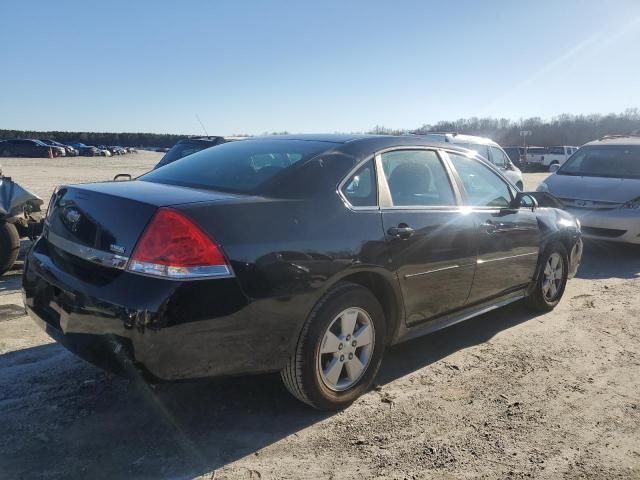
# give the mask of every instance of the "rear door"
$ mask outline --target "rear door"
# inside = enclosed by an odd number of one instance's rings
[[[475,228],[473,216],[466,214],[461,207],[459,193],[451,180],[449,168],[435,149],[403,148],[382,152],[376,156],[379,174],[380,204],[384,229],[392,254],[392,268],[396,274],[403,294],[407,324],[415,324],[465,306],[470,290],[476,261],[474,244]]]
[[[470,304],[513,291],[525,286],[531,281],[537,264],[540,241],[540,231],[536,214],[529,208],[510,208],[514,194],[512,189],[497,173],[477,159],[450,152],[448,155],[455,170],[465,204],[469,207],[476,222],[476,232],[473,242],[477,249],[477,267],[469,299]]]

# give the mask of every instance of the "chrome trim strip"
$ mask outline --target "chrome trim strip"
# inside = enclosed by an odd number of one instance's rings
[[[537,255],[540,253],[538,252],[531,252],[529,253],[521,254],[510,256],[498,258],[486,259],[487,260],[481,259],[477,259],[477,264],[491,263],[492,262],[507,260],[526,256]]]
[[[103,266],[124,270],[130,258],[124,256],[102,251],[97,249],[79,244],[68,240],[48,230],[46,234],[47,240],[56,247],[70,254],[80,258]]]
[[[430,270],[428,271],[405,275],[404,278],[406,279],[414,277],[426,275],[443,271],[459,268],[461,266],[456,264],[457,265],[453,265],[436,269]]]

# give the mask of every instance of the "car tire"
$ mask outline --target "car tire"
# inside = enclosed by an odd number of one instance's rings
[[[378,371],[386,345],[386,321],[382,307],[371,291],[357,284],[344,282],[331,289],[315,306],[304,324],[293,353],[281,373],[286,388],[299,400],[319,410],[334,410],[345,408],[369,389]]]
[[[12,268],[18,256],[20,246],[20,237],[16,228],[15,225],[2,221],[0,224],[0,276]]]
[[[552,166],[555,165],[559,165],[559,162],[558,161],[554,161],[549,165],[548,170],[549,171],[551,171]]]
[[[516,183],[516,187],[521,191],[525,190],[524,189],[524,186],[522,182],[520,182],[520,181]]]
[[[527,299],[530,307],[538,311],[550,311],[554,309],[560,301],[564,293],[568,279],[569,269],[569,257],[566,249],[561,243],[557,242],[550,246],[546,251],[543,257],[540,271],[537,278],[532,292]]]

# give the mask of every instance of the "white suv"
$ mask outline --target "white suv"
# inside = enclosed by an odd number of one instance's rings
[[[454,133],[429,133],[421,136],[436,141],[450,143],[458,145],[463,148],[476,151],[481,156],[488,160],[501,170],[504,176],[514,184],[519,190],[523,190],[523,179],[521,171],[511,161],[509,157],[499,145],[494,141],[488,138]]]
[[[569,157],[578,150],[578,147],[572,146],[552,146],[547,148],[539,147],[531,147],[527,149],[526,162],[529,165],[533,165],[545,167],[545,169],[550,169],[552,165],[563,165]]]

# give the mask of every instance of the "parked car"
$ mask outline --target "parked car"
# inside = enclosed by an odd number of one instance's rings
[[[526,150],[524,158],[525,167],[528,169],[539,169],[543,164],[543,158],[546,152],[546,147],[530,146],[525,149]]]
[[[608,136],[601,139],[584,144],[563,166],[553,166],[554,173],[550,176],[538,187],[539,191],[551,193],[563,201],[567,210],[574,214],[581,222],[584,236],[595,239],[640,244],[640,136]]]
[[[552,146],[539,150],[537,147],[536,149],[527,160],[530,165],[544,169],[548,169],[554,165],[562,165],[574,153],[578,150],[578,147],[570,146]]]
[[[259,138],[223,144],[196,153],[130,181],[63,186],[52,196],[44,233],[27,254],[22,286],[28,312],[52,337],[83,358],[113,371],[140,371],[148,378],[162,381],[225,375],[280,371],[286,387],[299,399],[319,409],[343,408],[370,388],[387,346],[422,335],[524,298],[536,310],[554,309],[580,260],[580,230],[573,216],[561,210],[538,206],[534,195],[518,191],[494,165],[478,155],[451,143],[439,144],[420,137],[313,135]]]
[[[0,276],[12,268],[19,254],[21,238],[29,238],[35,240],[40,234],[42,229],[41,206],[43,202],[39,197],[24,188],[9,177],[4,176],[0,169]]]
[[[498,167],[509,180],[522,191],[524,186],[522,174],[519,168],[511,161],[509,157],[499,145],[489,138],[453,133],[431,133],[424,136],[435,141],[450,143],[475,151],[480,155]]]
[[[524,163],[525,151],[525,147],[519,146],[509,146],[503,148],[504,151],[508,156],[512,163],[518,167],[518,168],[522,169]]]
[[[84,144],[84,143],[83,143],[78,142],[74,143],[69,144],[74,148],[78,150],[80,155],[85,156],[94,156],[98,155],[98,149],[94,146],[89,146]]]
[[[65,155],[65,150],[62,148],[47,145],[36,139],[11,139],[0,142],[0,156],[7,157],[41,157],[48,158],[50,155],[56,157]]]
[[[173,162],[179,159],[207,148],[225,143],[228,141],[225,137],[217,136],[210,136],[208,137],[193,137],[180,140],[165,154],[154,168],[155,169]]]
[[[40,139],[41,142],[47,145],[52,146],[58,147],[64,149],[66,156],[77,156],[79,153],[74,147],[67,145],[61,143],[50,139]]]
[[[111,157],[113,155],[112,153],[107,146],[101,145],[96,147],[97,149],[97,154],[101,156]]]

